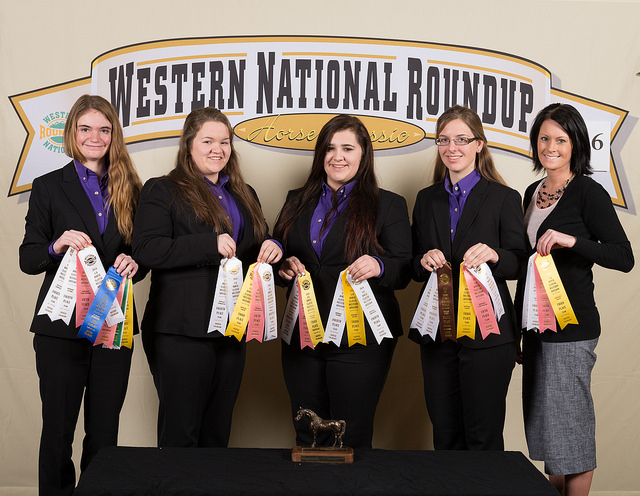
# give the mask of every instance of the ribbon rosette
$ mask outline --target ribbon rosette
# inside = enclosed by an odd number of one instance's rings
[[[475,324],[477,319],[483,340],[492,333],[501,334],[497,323],[505,312],[500,294],[490,269],[485,262],[478,267],[473,269],[468,268],[463,262],[460,266],[460,279],[458,305],[459,304],[457,327],[457,337],[465,336],[475,339]]]
[[[273,271],[270,264],[256,262],[249,267],[246,276],[238,294],[235,298],[236,302],[225,333],[226,336],[234,336],[240,341],[246,332],[248,341],[255,339],[261,342],[273,339],[277,336],[276,307],[275,290],[273,279]],[[218,281],[222,287],[224,285],[229,286],[229,280],[220,282],[220,276]],[[214,298],[214,313],[216,310],[215,301],[222,300],[222,296]]]
[[[447,339],[456,340],[456,333],[454,316],[453,287],[451,266],[447,263],[430,276],[414,314],[410,327],[418,329],[421,335],[429,335],[435,342],[438,326],[440,325],[442,343]]]
[[[557,333],[556,318],[562,330],[567,324],[579,324],[567,295],[554,262],[551,255],[541,256],[535,252],[528,261],[523,303],[522,327],[528,330],[535,330],[543,333],[546,329]]]
[[[311,278],[308,272],[298,276],[294,282],[285,310],[281,326],[282,339],[288,344],[290,344],[296,319],[299,321],[300,343],[301,349],[308,346],[314,349],[316,345],[322,341],[325,333],[320,316]]]
[[[95,345],[101,344],[110,348],[131,347],[133,338],[133,324],[132,287],[131,280],[127,278],[124,284],[123,279],[112,266],[106,274],[95,247],[89,246],[79,252],[73,248],[69,248],[65,254],[38,314],[47,314],[52,321],[61,319],[69,326],[74,307],[76,311],[75,325],[80,328],[78,336],[87,338]]]
[[[385,338],[393,337],[367,280],[354,282],[347,269],[340,273],[340,279],[337,284],[327,324],[327,329],[323,342],[332,342],[339,346],[341,342],[345,326],[346,325],[349,344],[351,346],[357,343],[366,345],[366,337],[363,314],[379,344]]]

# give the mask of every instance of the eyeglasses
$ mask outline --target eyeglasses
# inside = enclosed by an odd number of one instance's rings
[[[455,145],[460,146],[467,145],[474,141],[479,139],[475,137],[471,138],[463,137],[458,137],[453,139],[447,138],[435,138],[435,142],[437,146],[448,146],[452,141]]]

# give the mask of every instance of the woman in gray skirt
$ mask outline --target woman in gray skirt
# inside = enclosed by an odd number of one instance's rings
[[[535,172],[545,171],[547,176],[528,187],[524,196],[525,222],[531,250],[543,255],[551,254],[578,322],[561,328],[556,322],[557,331],[525,332],[523,342],[523,405],[526,436],[531,459],[544,461],[551,483],[564,495],[587,495],[596,465],[595,446],[595,417],[590,387],[592,370],[596,359],[595,348],[601,331],[599,314],[595,304],[592,268],[594,264],[625,272],[630,271],[634,264],[633,251],[607,193],[602,186],[587,176],[591,174],[589,137],[584,120],[572,105],[555,103],[548,106],[537,115],[530,136]],[[518,297],[522,302],[523,284],[519,284]]]

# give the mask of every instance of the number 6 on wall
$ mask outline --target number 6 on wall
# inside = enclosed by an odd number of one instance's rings
[[[610,150],[610,138],[611,130],[610,123],[605,121],[587,121],[586,124],[588,129],[591,146],[591,164],[594,171],[603,172],[609,172],[611,167]]]

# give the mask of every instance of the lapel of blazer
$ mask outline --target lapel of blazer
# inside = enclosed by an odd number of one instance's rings
[[[305,252],[319,260],[319,258],[314,249],[312,241],[310,237],[310,229],[313,213],[317,204],[317,203],[303,209],[298,221],[294,224],[296,227],[296,235],[300,237]],[[325,247],[328,245],[325,241]]]
[[[436,231],[436,238],[439,243],[439,247],[445,256],[446,260],[452,261],[452,247],[450,229],[449,204],[449,199],[448,194],[444,187],[444,183],[441,183],[434,194],[435,198],[432,209],[432,214],[434,218],[434,223]]]
[[[72,208],[74,208],[82,220],[85,226],[87,234],[96,248],[104,254],[104,246],[102,237],[100,234],[93,208],[80,182],[73,161],[63,168],[63,181],[61,186]],[[109,224],[113,223],[115,219],[112,219],[113,215],[110,215]]]
[[[473,231],[472,227],[478,215],[481,215],[481,210],[487,198],[487,192],[489,183],[486,179],[482,178],[474,187],[468,197],[461,217],[456,228],[456,233],[453,240],[453,254],[462,246],[466,246],[464,241],[468,235],[473,235]]]
[[[244,221],[244,228],[242,238],[238,239],[238,244],[242,244],[248,246],[252,246],[254,242],[253,220],[251,215],[249,211],[234,192],[229,189],[228,190],[235,200],[237,206]]]
[[[326,238],[321,251],[321,258],[329,257],[335,259],[336,253],[340,259],[343,255],[346,239],[345,233],[347,210],[349,207],[347,206],[344,211],[340,214],[331,227]]]

